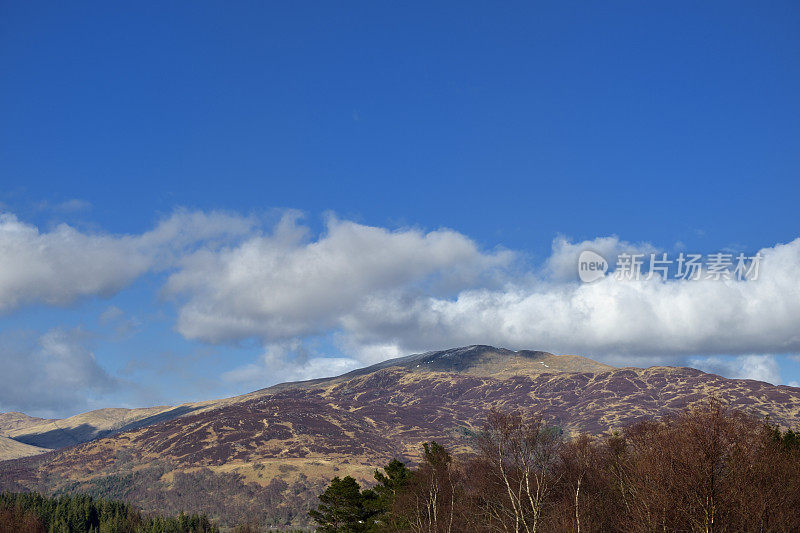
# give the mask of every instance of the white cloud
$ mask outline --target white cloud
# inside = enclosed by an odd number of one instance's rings
[[[92,398],[100,397],[114,390],[120,384],[100,367],[88,345],[89,339],[87,334],[78,329],[68,330],[55,328],[37,337],[27,334],[3,334],[0,341],[0,411],[21,411],[47,417],[73,413],[77,409],[86,408]]]
[[[246,390],[256,389],[275,383],[306,380],[315,378],[337,376],[362,366],[360,362],[352,358],[342,357],[319,357],[308,354],[303,348],[301,343],[297,341],[282,343],[277,343],[266,346],[263,354],[253,363],[236,368],[223,374],[222,379],[227,382],[242,387]]]
[[[617,236],[602,237],[575,243],[563,236],[559,236],[553,241],[551,255],[547,260],[546,267],[550,278],[556,281],[574,281],[578,279],[577,271],[578,257],[582,251],[589,250],[599,254],[609,262],[612,269],[616,261],[617,256],[622,252],[641,254],[655,253],[660,250],[648,243],[642,243],[636,244],[620,240]]]
[[[146,271],[150,265],[150,258],[139,249],[134,238],[129,236],[93,235],[82,233],[67,225],[60,225],[50,232],[42,233],[34,226],[20,222],[14,215],[4,214],[0,216],[0,311],[7,311],[25,304],[40,302],[56,305],[66,304],[81,296],[92,295],[110,295]]]
[[[720,355],[745,356],[725,372],[776,379],[765,359],[746,359],[754,354],[795,354],[800,352],[800,240],[765,248],[758,281],[617,281],[610,276],[589,285],[574,281],[578,253],[589,248],[610,259],[622,251],[644,253],[658,251],[648,243],[631,244],[613,236],[575,243],[559,237],[542,269],[520,270],[517,253],[483,249],[467,236],[452,230],[389,229],[329,218],[321,235],[316,236],[300,222],[298,212],[286,212],[274,228],[265,229],[255,217],[178,210],[145,233],[129,235],[84,232],[63,224],[45,232],[8,214],[0,216],[0,313],[35,303],[64,305],[83,297],[110,295],[147,272],[167,272],[164,294],[174,297],[179,309],[176,328],[185,338],[214,343],[257,339],[269,348],[255,364],[226,373],[226,380],[243,384],[256,375],[259,379],[302,379],[414,352],[476,343],[586,355],[620,363],[684,361]],[[346,357],[332,359],[297,355],[305,338],[331,334]],[[111,307],[102,320],[110,327],[119,313]]]
[[[159,223],[153,230],[139,235],[118,235],[82,232],[66,224],[62,224],[47,232],[42,232],[36,226],[22,222],[12,214],[0,214],[0,314],[28,304],[41,303],[52,305],[66,305],[81,297],[94,296],[106,297],[115,293],[149,270],[167,267],[197,242],[207,246],[215,244],[214,240],[251,231],[254,222],[246,218],[218,213],[202,213],[179,210]]]
[[[344,352],[365,364],[417,351],[477,343],[587,355],[617,361],[673,361],[697,355],[800,352],[800,283],[797,276],[800,259],[800,240],[764,249],[758,281],[616,281],[611,275],[590,285],[569,281],[581,249],[594,249],[609,258],[620,252],[657,251],[651,244],[630,244],[612,236],[575,244],[559,237],[541,276],[534,271],[520,272],[510,269],[515,256],[509,252],[484,252],[470,238],[448,229],[425,233],[417,229],[389,230],[330,218],[325,232],[315,240],[291,213],[270,233],[251,237],[237,245],[214,250],[203,249],[185,257],[166,284],[166,292],[180,298],[178,329],[185,337],[210,342],[239,341],[254,337],[269,345],[332,332]]]
[[[535,348],[561,353],[573,352],[588,355],[622,355],[634,359],[638,357],[797,352],[800,348],[800,282],[798,275],[800,260],[800,239],[787,244],[761,250],[763,258],[759,280],[746,282],[724,281],[617,281],[610,276],[591,284],[538,281],[510,284],[502,289],[467,289],[450,299],[424,295],[392,294],[366,298],[360,307],[341,319],[350,346],[369,346],[392,339],[402,353],[432,347],[486,343],[518,348]]]
[[[688,361],[692,367],[731,378],[752,379],[775,384],[782,384],[777,361],[770,355],[744,355],[732,358],[725,358],[717,356],[693,358]]]
[[[296,214],[287,215],[271,234],[254,236],[241,244],[219,251],[201,250],[185,258],[180,269],[169,277],[166,292],[185,298],[179,314],[178,331],[188,338],[219,342],[255,337],[271,342],[321,333],[341,326],[343,318],[359,311],[372,298],[391,298],[416,294],[449,294],[477,283],[484,283],[499,269],[509,264],[514,256],[508,252],[483,253],[468,237],[450,230],[439,230],[426,233],[416,229],[390,230],[329,218],[324,234],[314,241],[307,238],[308,230],[298,224]]]
[[[469,238],[452,231],[390,230],[330,219],[325,233],[314,241],[293,215],[288,217],[271,234],[254,236],[239,245],[215,251],[203,250],[187,257],[168,281],[167,292],[181,297],[178,330],[187,338],[219,342],[257,338],[270,345],[332,332],[343,353],[364,364],[419,351],[471,344],[484,344],[582,354],[621,364],[678,363],[689,357],[721,354],[744,355],[736,367],[723,367],[726,373],[780,382],[775,369],[747,354],[797,352],[800,348],[800,284],[796,276],[800,259],[800,240],[761,250],[763,260],[758,281],[616,281],[611,275],[590,285],[569,281],[581,249],[593,249],[610,258],[622,251],[644,253],[657,250],[647,243],[635,245],[612,237],[574,244],[558,238],[543,273],[512,271],[513,254],[483,252]],[[297,367],[297,379],[323,374],[328,367],[316,368],[314,364],[342,365],[340,360],[310,363],[308,358],[292,361],[292,350],[271,351],[255,365],[227,376],[275,376],[265,369]]]

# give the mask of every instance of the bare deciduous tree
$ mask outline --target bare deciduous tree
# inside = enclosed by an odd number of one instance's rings
[[[440,446],[428,446],[423,462],[404,493],[398,496],[409,530],[420,533],[481,532],[527,533],[572,531],[577,533],[598,532],[800,532],[800,442],[795,433],[783,433],[757,417],[726,409],[721,402],[713,398],[682,413],[659,420],[643,421],[619,433],[600,438],[582,436],[566,441],[539,418],[525,417],[518,413],[489,412],[484,430],[478,437],[478,454],[457,462]]]
[[[505,517],[504,525],[514,532],[536,533],[540,528],[544,508],[551,490],[558,476],[559,451],[562,441],[560,432],[546,425],[541,418],[527,418],[519,413],[505,413],[492,410],[488,415],[484,430],[479,439],[481,456],[489,466],[490,478],[505,495],[496,506],[498,518]]]

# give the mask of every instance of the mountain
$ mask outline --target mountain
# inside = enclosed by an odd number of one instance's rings
[[[167,406],[134,409],[110,408],[95,410],[63,419],[47,419],[31,417],[22,413],[0,413],[0,436],[9,437],[32,448],[6,446],[0,450],[0,460],[12,459],[78,444],[177,417],[192,412],[205,411],[275,391],[293,388],[304,388],[342,381],[394,366],[405,368],[415,372],[444,371],[475,375],[499,377],[503,375],[528,374],[559,371],[566,372],[593,372],[613,368],[583,357],[575,356],[555,356],[546,352],[522,351],[517,352],[485,346],[474,346],[443,351],[412,355],[387,361],[336,377],[280,384],[247,395],[225,399],[183,404],[177,407]]]
[[[389,360],[367,367],[355,370],[334,379],[344,380],[373,373],[379,370],[395,367],[407,369],[413,372],[425,372],[438,371],[497,378],[518,375],[527,375],[557,372],[598,372],[614,368],[577,355],[554,355],[548,352],[524,350],[516,351],[484,345],[477,345],[447,350],[427,352]],[[323,383],[330,380],[317,380]]]
[[[30,445],[12,438],[11,435],[18,432],[25,432],[28,428],[51,422],[52,420],[29,416],[23,413],[15,412],[9,412],[7,413],[0,413],[0,461],[44,453],[51,450],[48,448]]]
[[[50,451],[49,449],[29,445],[4,436],[0,436],[0,461],[8,459],[32,456]]]
[[[31,452],[37,447],[40,452],[80,444],[98,438],[158,422],[185,413],[187,408],[163,407],[130,409],[116,408],[108,408],[91,411],[63,419],[45,419],[30,417],[21,413],[0,413],[0,435],[35,448],[25,449]],[[0,460],[14,458],[13,451],[9,448],[5,453],[0,449]]]
[[[44,423],[53,421],[50,419],[45,419],[36,417],[32,417],[23,413],[17,412],[10,412],[6,413],[0,413],[0,435],[4,435],[8,432],[38,425]]]
[[[714,394],[733,407],[766,417],[783,426],[797,427],[800,422],[800,389],[755,381],[728,379],[694,369],[669,367],[615,368],[581,357],[529,351],[511,351],[482,345],[398,358],[337,377],[277,385],[239,397],[167,408],[109,436],[47,453],[0,463],[0,490],[81,491],[127,500],[148,509],[166,513],[203,510],[229,524],[255,519],[273,525],[307,523],[306,511],[331,477],[349,475],[368,482],[374,469],[395,457],[414,462],[422,441],[437,440],[457,452],[468,452],[488,408],[517,409],[539,413],[569,434],[580,432],[599,434],[623,427],[638,420],[677,412]]]

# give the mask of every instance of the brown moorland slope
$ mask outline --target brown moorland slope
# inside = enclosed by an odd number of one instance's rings
[[[568,433],[584,432],[601,434],[643,419],[677,412],[714,395],[735,409],[741,409],[790,428],[800,425],[800,389],[748,380],[728,379],[694,369],[669,367],[615,368],[574,356],[557,356],[540,352],[509,352],[484,345],[411,356],[335,378],[275,386],[240,397],[194,405],[186,414],[51,453],[0,463],[0,489],[36,489],[44,492],[79,491],[123,499],[157,512],[204,511],[229,524],[256,519],[265,525],[307,524],[307,511],[330,478],[349,474],[368,482],[373,469],[395,457],[414,462],[421,442],[436,440],[457,451],[468,452],[489,408],[520,409],[539,414]]]
[[[437,370],[496,377],[523,374],[529,375],[548,371],[593,372],[613,368],[583,357],[575,356],[557,356],[545,352],[515,351],[484,346],[472,346],[438,352],[432,352],[395,359],[357,370],[341,376],[298,382],[284,383],[237,397],[183,404],[176,407],[164,406],[131,409],[121,408],[108,408],[95,410],[62,419],[42,419],[15,412],[0,413],[0,435],[33,447],[7,446],[0,448],[0,460],[6,460],[78,444],[196,412],[219,408],[281,390],[312,387],[343,381],[381,369],[396,366],[418,372]]]

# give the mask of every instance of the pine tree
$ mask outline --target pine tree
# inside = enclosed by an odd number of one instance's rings
[[[383,530],[387,528],[396,529],[402,529],[406,522],[392,512],[392,510],[397,493],[404,488],[412,477],[413,473],[405,464],[395,458],[381,471],[375,469],[374,476],[378,483],[373,490],[377,496],[373,503],[373,508],[377,511],[374,518],[375,530]]]
[[[341,479],[335,476],[327,488],[319,497],[321,503],[316,510],[312,510],[308,513],[320,526],[317,531],[324,533],[358,533],[367,531],[372,528],[374,517],[378,512],[373,503],[379,498],[374,491],[370,490],[361,491],[360,487],[356,480],[349,475]]]

